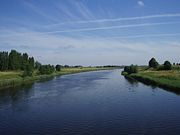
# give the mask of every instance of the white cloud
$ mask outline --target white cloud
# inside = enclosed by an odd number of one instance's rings
[[[162,25],[175,24],[179,24],[180,22],[180,21],[170,21],[172,22],[167,22],[153,23],[149,23],[133,24],[126,25],[110,26],[101,27],[87,28],[77,29],[63,30],[59,30],[55,31],[43,32],[46,33],[61,33],[74,32],[78,32],[91,31],[102,30],[117,29],[127,28],[138,27],[154,26]]]
[[[36,32],[29,31],[17,32],[13,32],[7,31],[6,35],[0,36],[0,44],[3,45],[9,46],[9,49],[16,49],[22,52],[27,52],[41,62],[46,63],[57,64],[57,63],[61,64],[65,64],[76,65],[76,64],[87,65],[91,64],[94,65],[119,64],[129,64],[133,63],[136,64],[144,64],[148,62],[146,61],[152,57],[156,57],[162,63],[164,59],[168,59],[175,63],[177,59],[180,59],[179,55],[180,51],[179,52],[180,42],[174,42],[163,43],[155,42],[147,42],[149,41],[144,42],[138,41],[134,42],[127,40],[112,39],[108,39],[104,38],[104,39],[90,37],[88,38],[76,38],[47,34],[43,34]],[[162,58],[163,53],[167,54]],[[5,50],[1,46],[1,51]],[[25,48],[21,46],[27,47]],[[173,35],[168,35],[171,36]]]
[[[142,7],[145,6],[144,2],[142,1],[138,1],[137,4]]]
[[[126,21],[138,20],[147,19],[163,18],[167,18],[180,17],[180,13],[174,13],[172,14],[157,14],[144,16],[128,17],[122,18],[106,19],[101,19],[89,20],[75,21],[71,21],[59,23],[56,23],[44,26],[45,27],[54,27],[67,24],[79,24],[94,23],[102,23],[111,22]],[[71,18],[73,18],[72,16],[71,14]]]

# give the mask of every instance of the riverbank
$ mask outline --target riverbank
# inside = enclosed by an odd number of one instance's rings
[[[173,67],[173,69],[171,70],[163,70],[159,71],[151,69],[143,68],[145,69],[140,68],[138,69],[138,73],[134,73],[129,75],[125,73],[122,73],[123,76],[124,74],[124,76],[133,78],[139,81],[149,85],[152,85],[167,89],[174,90],[180,90],[180,68],[178,67]]]
[[[52,78],[56,76],[59,76],[64,75],[78,73],[83,72],[94,71],[103,70],[114,69],[112,68],[106,68],[86,67],[81,67],[77,68],[62,68],[61,71],[57,72],[52,73],[54,74],[42,75],[38,75],[35,70],[32,77],[22,77],[22,71],[14,71],[0,72],[0,89],[4,89],[11,88],[15,87],[20,86],[31,84],[37,81],[47,80],[48,79]]]

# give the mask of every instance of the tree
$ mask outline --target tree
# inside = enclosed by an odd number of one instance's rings
[[[55,70],[54,66],[52,65],[41,65],[40,69],[39,70],[40,74],[52,74]]]
[[[0,71],[3,71],[8,70],[9,57],[8,52],[0,52]]]
[[[42,64],[40,62],[36,61],[35,64],[35,69],[40,69],[40,68]]]
[[[172,65],[169,61],[165,61],[163,65],[164,65],[164,69],[167,70],[171,70],[172,69]]]
[[[157,68],[159,64],[158,63],[155,58],[152,58],[149,62],[149,67],[156,68]]]
[[[10,54],[9,55],[9,67],[7,67],[11,70],[16,70],[20,69],[22,64],[20,63],[22,63],[21,60],[22,60],[21,53],[19,53],[15,50],[11,50]]]
[[[28,63],[28,54],[27,53],[23,53],[22,58],[22,62],[21,69],[24,70],[25,70]]]
[[[55,69],[56,67],[56,71],[61,71],[61,65],[56,65]]]
[[[34,58],[33,57],[29,57],[29,65],[30,65],[33,70],[35,66]]]
[[[69,68],[71,66],[67,65],[64,65],[65,68]]]
[[[27,64],[24,69],[23,76],[24,77],[28,76],[32,76],[33,72],[33,69],[31,65],[29,64]]]
[[[136,65],[133,65],[129,66],[125,66],[124,68],[124,72],[127,72],[128,74],[137,73],[138,71],[138,69]]]

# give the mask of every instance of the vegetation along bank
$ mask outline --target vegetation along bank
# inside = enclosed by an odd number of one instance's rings
[[[144,83],[152,85],[161,87],[166,89],[173,90],[180,90],[180,65],[179,63],[175,63],[171,64],[169,61],[165,61],[164,64],[160,65],[156,60],[157,59],[153,58],[149,61],[148,66],[136,66],[138,65],[125,66],[124,71],[122,71],[122,75],[133,78]]]
[[[57,64],[56,66],[48,64],[49,65],[42,65],[40,62],[36,61],[35,61],[34,57],[29,57],[27,53],[23,53],[23,54],[20,53],[15,50],[11,50],[11,52],[10,53],[6,52],[0,52],[0,89],[9,88],[23,85],[30,84],[36,81],[43,80],[56,76],[68,74],[83,72],[89,71],[104,70],[108,69],[117,68],[117,66],[108,66],[90,67],[75,66],[63,65],[65,66]]]

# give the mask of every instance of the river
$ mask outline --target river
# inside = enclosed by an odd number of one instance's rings
[[[4,90],[0,91],[0,135],[23,135],[21,134],[30,135],[34,135],[38,134],[47,135],[112,135],[130,134],[134,135],[136,134],[140,135],[141,134],[153,135],[180,134],[180,98],[177,94],[158,88],[144,85],[144,84],[125,79],[121,74],[121,70],[109,70],[105,71],[99,71],[87,72],[57,77],[49,81],[36,83],[28,87]]]

